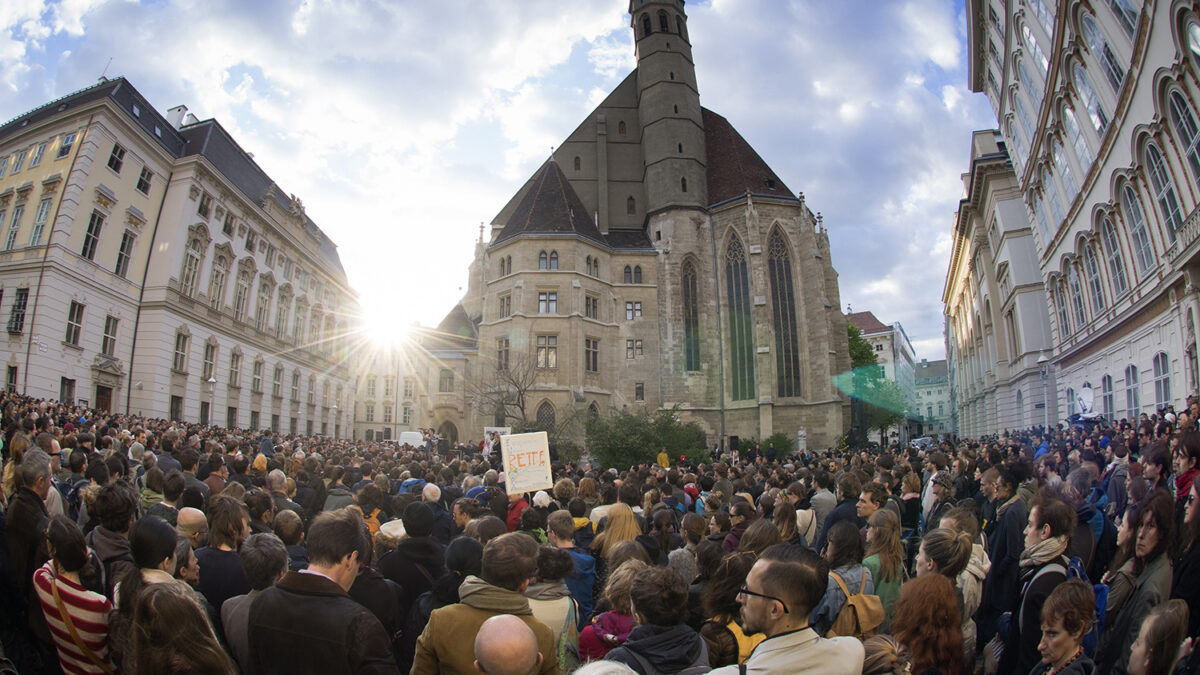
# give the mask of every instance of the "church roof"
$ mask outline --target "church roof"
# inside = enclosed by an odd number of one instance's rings
[[[870,311],[850,313],[846,315],[847,320],[860,329],[863,334],[872,334],[886,332],[891,328],[884,324]]]
[[[434,330],[430,331],[425,331],[421,339],[421,343],[427,350],[434,351],[474,349],[478,338],[478,332],[477,325],[473,322],[460,302],[455,305]]]
[[[529,188],[493,243],[497,244],[523,234],[575,234],[603,245],[609,245],[592,220],[587,209],[555,161],[551,159],[546,161],[529,182]]]
[[[608,244],[612,249],[631,250],[646,249],[653,250],[653,245],[649,238],[643,230],[610,230],[605,236]]]
[[[752,195],[797,200],[795,196],[750,145],[724,117],[703,107],[702,115],[707,151],[707,183],[709,202],[713,205],[741,197],[749,191]]]

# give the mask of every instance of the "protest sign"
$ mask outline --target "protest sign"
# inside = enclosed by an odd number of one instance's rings
[[[534,432],[530,433],[501,436],[502,457],[506,475],[506,491],[510,494],[528,492],[552,488],[553,484],[547,432]]]

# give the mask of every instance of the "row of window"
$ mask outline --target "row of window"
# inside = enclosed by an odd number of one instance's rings
[[[64,159],[69,156],[77,137],[77,133],[68,133],[54,139],[36,144],[31,148],[24,149],[0,158],[0,179],[7,175],[14,175],[26,168],[34,168],[40,165],[48,147],[57,141],[59,145],[54,160]]]
[[[542,314],[558,314],[558,291],[538,291],[537,296],[537,313]],[[497,296],[497,306],[498,318],[509,318],[512,314],[512,293],[505,293]],[[599,319],[599,297],[587,293],[584,298],[585,302],[585,317],[593,319]],[[633,320],[642,317],[642,301],[626,301],[625,306],[625,314],[626,320]]]
[[[17,247],[19,233],[26,210],[26,204],[18,201],[13,207],[10,217],[5,206],[0,206],[0,228],[7,221],[8,225],[4,240],[3,250],[8,251]],[[52,205],[52,198],[48,197],[39,201],[37,208],[34,213],[30,235],[27,241],[27,246],[38,246],[42,244],[42,237],[45,231]]]
[[[190,355],[191,337],[187,332],[176,332],[171,369],[178,374],[187,375]],[[217,344],[210,340],[204,344],[201,375],[202,380],[215,386],[217,361],[219,349]],[[240,349],[235,349],[229,356],[227,385],[232,388],[241,388],[244,356]],[[253,394],[262,394],[266,364],[262,356],[252,360],[250,389]],[[276,363],[271,376],[271,395],[277,399],[284,396],[286,371],[284,364]],[[291,402],[300,402],[303,376],[298,368],[292,370],[289,390]],[[317,375],[308,375],[307,380],[306,403],[311,406],[316,405]],[[324,380],[321,389],[321,406],[330,406],[331,382]],[[333,406],[342,400],[343,384],[336,385],[336,397],[332,402]]]
[[[558,367],[557,349],[558,343],[558,335],[538,335],[536,339],[535,362],[538,369],[554,369]],[[599,364],[600,342],[598,338],[586,337],[584,341],[584,357],[585,371],[594,373],[599,372]],[[506,337],[496,339],[496,362],[497,370],[507,370],[510,365],[511,339]],[[625,353],[626,358],[631,360],[644,356],[644,340],[639,338],[626,339]],[[443,370],[443,379],[448,372],[451,386],[440,391],[452,391],[453,371]]]
[[[553,250],[548,252],[543,250],[538,255],[538,270],[559,270],[559,254]],[[643,273],[640,265],[631,266],[625,265],[622,278],[624,283],[634,283],[639,284],[643,283]],[[601,261],[599,257],[588,255],[585,260],[586,275],[599,278]],[[512,274],[512,255],[501,257],[498,262],[500,277]]]
[[[370,423],[375,422],[376,412],[376,404],[367,402],[364,406],[364,421]],[[401,424],[406,425],[411,424],[413,416],[413,408],[407,404],[401,407]],[[385,404],[381,406],[382,410],[382,422],[386,424],[393,423],[394,414],[392,405]]]
[[[366,396],[372,398],[376,396],[377,390],[377,376],[371,375],[366,378]],[[413,399],[415,385],[413,379],[405,377],[403,381],[404,398],[409,399]],[[388,398],[393,397],[394,387],[394,377],[390,376],[384,378],[383,397]]]
[[[1172,403],[1169,357],[1166,352],[1159,352],[1153,357],[1152,367],[1154,394],[1154,409],[1160,409]],[[1142,411],[1139,371],[1137,365],[1129,364],[1124,370],[1125,399],[1124,406],[1120,413],[1130,420],[1136,420]],[[1101,379],[1099,403],[1099,411],[1107,420],[1114,421],[1118,412],[1115,406],[1114,382],[1112,375],[1106,374]],[[1067,388],[1066,393],[1068,417],[1083,411],[1073,388]],[[1084,383],[1083,387],[1090,388],[1090,383]],[[1021,395],[1018,391],[1018,401]]]

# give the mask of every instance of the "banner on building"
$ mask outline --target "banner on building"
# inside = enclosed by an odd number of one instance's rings
[[[510,494],[552,489],[553,485],[551,461],[549,450],[547,432],[538,432],[501,436],[502,459],[506,475],[506,491]]]

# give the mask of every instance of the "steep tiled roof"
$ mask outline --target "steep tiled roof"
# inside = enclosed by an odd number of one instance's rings
[[[926,361],[921,361],[915,365],[915,378],[919,384],[923,378],[931,381],[942,380],[946,380],[948,376],[947,360]]]
[[[888,331],[890,327],[883,323],[870,311],[850,313],[846,316],[847,320],[860,329],[865,334],[870,334]]]
[[[610,247],[614,249],[621,249],[626,250],[635,249],[653,249],[653,245],[644,231],[640,230],[610,230],[605,237]]]
[[[420,339],[421,343],[428,351],[454,351],[475,349],[478,336],[477,326],[460,303],[455,305],[443,319],[436,329],[423,331]]]
[[[524,234],[576,234],[601,244],[608,245],[603,236],[596,227],[587,210],[556,162],[551,159],[544,163],[531,180],[529,188],[493,243],[497,244],[511,238]]]
[[[748,143],[725,118],[707,109],[702,107],[703,121],[707,151],[707,177],[708,197],[710,204],[716,204],[745,195],[747,191],[756,196],[764,196],[795,200],[795,196]]]

